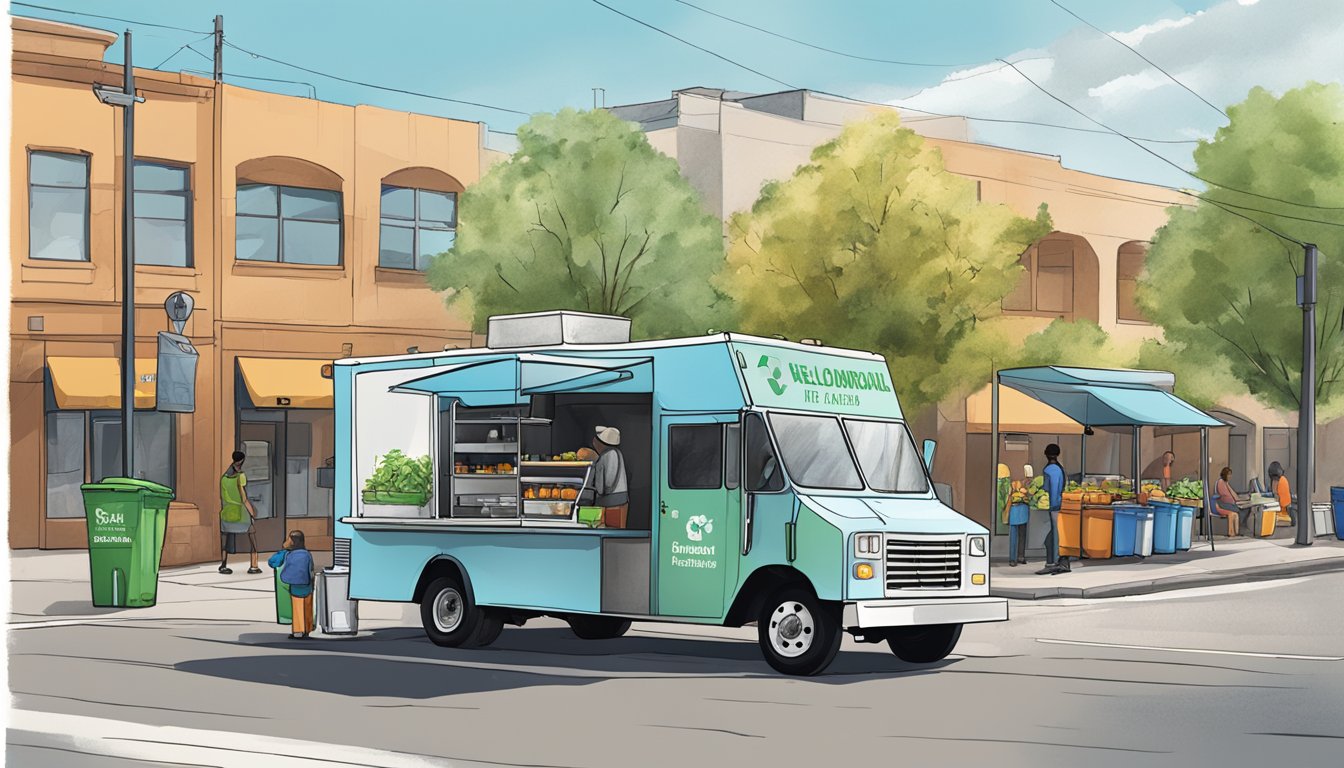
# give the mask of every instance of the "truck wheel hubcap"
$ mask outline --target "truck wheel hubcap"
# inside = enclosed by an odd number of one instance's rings
[[[799,602],[789,601],[778,606],[771,616],[768,632],[772,647],[779,655],[790,658],[800,656],[811,647],[815,634],[815,622],[809,610]]]
[[[462,620],[463,614],[463,603],[461,595],[456,589],[449,588],[440,592],[435,600],[433,616],[436,627],[440,632],[449,633],[457,629]]]

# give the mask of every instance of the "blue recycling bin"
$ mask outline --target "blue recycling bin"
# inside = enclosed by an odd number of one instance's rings
[[[1176,549],[1180,551],[1187,551],[1192,547],[1193,523],[1196,508],[1188,506],[1181,506],[1178,513]]]
[[[1122,505],[1118,504],[1113,506],[1114,517],[1113,540],[1113,556],[1118,557],[1134,556],[1136,548],[1139,512],[1142,508],[1136,505]]]
[[[1178,521],[1180,506],[1173,503],[1157,500],[1149,500],[1154,514],[1154,531],[1153,552],[1161,554],[1171,554],[1176,553]]]
[[[1337,539],[1344,540],[1344,487],[1332,486],[1330,490],[1335,526],[1335,532]],[[1301,510],[1306,509],[1306,504],[1299,504],[1299,518],[1302,514]]]

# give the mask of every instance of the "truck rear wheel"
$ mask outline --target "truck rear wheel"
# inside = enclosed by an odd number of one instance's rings
[[[476,647],[484,647],[493,643],[500,635],[505,623],[505,615],[497,609],[487,609],[483,609],[483,615],[476,636],[471,644]]]
[[[810,676],[820,673],[833,661],[840,647],[842,635],[838,612],[835,607],[822,602],[804,587],[793,586],[780,589],[764,602],[758,618],[758,641],[765,659],[775,670],[788,675]]]
[[[892,652],[903,661],[910,663],[932,663],[942,660],[952,652],[958,642],[962,629],[962,624],[935,625],[895,628],[888,631],[887,642]]]
[[[567,617],[567,622],[576,636],[582,639],[591,640],[613,639],[623,636],[631,626],[631,620],[616,617],[574,614]]]
[[[427,586],[421,602],[422,624],[429,639],[437,645],[448,647],[469,647],[475,643],[484,618],[484,613],[473,601],[458,579],[452,576],[445,576],[436,579]]]

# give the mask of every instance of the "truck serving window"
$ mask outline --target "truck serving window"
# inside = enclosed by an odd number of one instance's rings
[[[839,420],[828,416],[808,416],[772,413],[769,418],[783,457],[785,466],[790,476],[796,484],[812,488],[844,490],[862,490],[864,486],[845,441]]]
[[[924,493],[928,491],[928,482],[908,429],[901,423],[845,419],[845,426],[869,487],[876,491],[899,493]]]

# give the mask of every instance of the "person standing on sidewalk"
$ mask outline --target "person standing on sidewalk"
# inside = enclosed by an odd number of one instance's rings
[[[258,565],[258,553],[255,535],[256,510],[246,493],[247,478],[241,469],[247,455],[242,451],[235,451],[232,455],[232,462],[220,479],[220,493],[221,561],[218,571],[222,574],[231,574],[232,570],[228,566],[228,555],[236,549],[237,536],[246,534],[250,549],[250,566],[247,573],[258,574],[262,572]]]
[[[292,639],[308,638],[314,627],[313,584],[313,560],[310,553],[306,548],[304,534],[298,530],[292,530],[283,548],[268,559],[268,566],[279,569],[279,580],[289,587],[291,597],[292,633],[288,636]]]
[[[1046,557],[1046,566],[1037,572],[1038,575],[1050,575],[1071,571],[1068,558],[1059,556],[1059,519],[1066,482],[1066,475],[1058,460],[1060,448],[1057,444],[1051,443],[1043,450],[1048,462],[1042,471],[1045,489],[1049,497],[1050,529],[1045,541]]]

